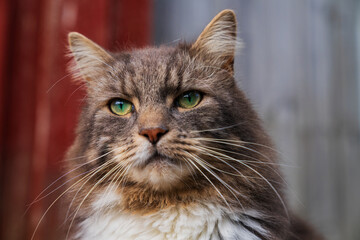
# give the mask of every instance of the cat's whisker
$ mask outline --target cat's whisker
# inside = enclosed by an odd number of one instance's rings
[[[285,155],[282,152],[270,146],[258,143],[245,141],[241,140],[231,139],[226,139],[214,138],[210,138],[200,137],[195,139],[211,139],[220,140],[220,141],[236,143],[241,144],[246,144],[258,146],[266,148],[271,150],[277,153],[282,156]],[[209,130],[202,130],[205,131],[211,131]]]
[[[78,190],[74,196],[69,206],[68,211],[66,215],[67,217],[68,216],[69,211],[75,199],[79,192],[83,187],[93,176],[93,175],[89,177],[87,181],[84,182],[84,183]],[[117,155],[111,159],[109,160],[104,164],[102,166],[106,167],[110,164],[112,163],[114,164],[116,163],[112,162],[113,160],[117,159],[120,155],[121,154],[128,152],[125,150],[124,151],[117,153]],[[117,147],[110,152],[117,151],[123,147],[124,146],[119,146],[121,147]],[[94,174],[95,175],[97,172],[94,173]],[[102,170],[100,169],[99,169],[100,171]],[[104,156],[103,154],[102,156]],[[67,218],[66,216],[66,220]]]
[[[256,158],[242,153],[232,151],[225,149],[214,147],[210,146],[202,145],[204,147],[206,146],[207,149],[215,150],[216,152],[216,150],[221,152],[225,152],[234,154],[248,158],[248,159],[241,159],[244,161],[253,162],[260,162],[266,164],[269,162],[263,162]],[[249,160],[249,159],[253,159],[251,160]],[[253,160],[254,160],[255,161],[251,161]]]
[[[195,159],[198,164],[206,170],[219,181],[222,185],[226,187],[237,200],[240,203],[239,199],[238,199],[236,194],[241,195],[241,193],[236,190],[219,177],[219,176],[210,169],[208,167],[218,170],[218,169],[213,166],[202,159],[199,156],[190,154],[190,156],[191,156]]]
[[[230,164],[224,160],[215,155],[219,154],[218,153],[217,151],[213,151],[212,149],[208,149],[207,147],[201,147],[205,150],[202,150],[202,153],[206,155],[208,155],[214,157],[219,160],[231,167],[233,167],[237,172],[238,170],[235,168]],[[244,176],[240,171],[239,173],[242,178],[243,176],[246,180],[249,179],[261,179],[263,178],[259,178],[251,176]],[[281,177],[281,176],[275,169],[271,168],[268,169],[270,169],[275,172],[275,173]],[[237,159],[237,161],[247,162],[247,163],[250,161],[240,159]],[[256,163],[258,162],[251,161],[250,162],[251,163]],[[239,175],[233,174],[231,175],[238,176],[239,176]],[[277,183],[279,183],[275,181],[273,181],[271,182]],[[214,154],[212,154],[208,152],[212,152]],[[283,181],[285,180],[283,179],[282,179]],[[249,183],[251,183],[250,181]]]
[[[195,130],[189,132],[191,133],[197,133],[208,132],[219,131],[235,127],[240,125],[244,123],[238,123],[236,124],[224,127],[217,128],[211,129],[199,130]],[[222,140],[221,138],[220,140]]]
[[[232,151],[219,148],[212,147],[206,146],[202,146],[204,147],[208,150],[212,150],[221,152],[234,154],[247,157],[254,160],[242,159],[241,160],[241,161],[252,164],[256,164],[271,165],[278,166],[289,167],[293,167],[293,166],[285,164],[283,164],[272,162],[265,162],[250,156],[240,153]]]
[[[197,181],[194,176],[194,174],[196,171],[192,165],[187,161],[185,159],[184,163],[189,167],[190,170],[191,168],[191,176],[195,183],[197,183]],[[181,157],[184,159],[184,156]]]
[[[119,164],[118,170],[114,173],[114,177],[113,179],[107,187],[106,186],[106,191],[104,195],[106,194],[107,195],[111,194],[111,191],[115,191],[120,187],[121,183],[124,179],[128,172],[128,171],[132,166],[132,164],[128,164],[126,167],[126,164],[121,165]],[[115,185],[117,181],[118,183],[119,184]]]
[[[241,163],[241,160],[240,163],[247,167],[254,172],[264,180],[271,188],[275,193],[279,199],[283,207],[288,218],[289,218],[289,215],[287,207],[283,199],[279,193],[270,181],[266,179],[263,175],[258,172],[258,171],[244,163]]]
[[[167,45],[171,45],[178,42],[182,40],[181,38],[177,38],[179,39],[175,39],[175,40],[164,43],[162,44]]]
[[[125,171],[118,184],[119,187],[122,183],[123,184],[125,185],[128,179],[128,173],[131,168],[132,168],[132,164],[130,164],[125,170]]]
[[[126,182],[127,177],[128,175],[128,171],[132,168],[133,164],[134,163],[125,163],[124,166],[126,166],[123,172],[121,173],[119,173],[119,175],[116,180],[115,182],[118,182],[117,187],[118,189],[122,183],[125,184]],[[123,156],[121,156],[121,160],[122,162],[126,162],[127,158]],[[129,151],[127,152],[125,153],[127,153],[131,152]],[[120,155],[117,156],[120,157]]]
[[[200,147],[200,146],[196,148],[199,150],[200,150],[200,152],[207,155],[215,158],[219,160],[227,165],[237,172],[238,174],[231,173],[220,169],[215,168],[217,169],[217,170],[234,176],[238,176],[242,177],[246,180],[247,180],[246,176],[245,176],[237,169],[227,162],[221,159],[215,155],[214,155],[210,153],[208,153],[208,149],[204,148],[206,147]]]
[[[71,73],[67,74],[66,75],[62,77],[53,84],[46,92],[48,94],[52,89],[53,88],[60,82],[66,78],[67,77],[73,74]]]
[[[229,209],[233,209],[231,207],[223,195],[210,179],[205,175],[207,174],[204,174],[198,166],[189,158],[184,158],[184,160],[186,160],[194,166],[204,177],[212,186],[222,199]]]
[[[69,215],[69,213],[74,202],[76,198],[79,193],[83,188],[86,184],[86,183],[92,179],[92,177],[99,173],[99,172],[103,170],[107,167],[109,167],[109,165],[113,164],[112,160],[116,158],[114,156],[114,158],[101,165],[94,169],[96,170],[92,172],[92,173],[86,176],[87,179],[81,179],[84,180],[83,184],[78,189],[74,195],[71,202],[70,203],[68,207],[68,211],[67,211],[65,219],[67,220]]]
[[[81,104],[84,104],[84,102],[87,98],[87,95],[85,95],[80,101]]]
[[[119,180],[123,175],[123,174],[125,171],[129,166],[126,166],[126,164],[117,163],[118,166],[119,164],[118,170],[114,173],[114,177],[113,178],[107,187],[105,194],[109,195],[111,192],[112,191],[117,190],[115,189],[119,187],[118,185],[116,188],[115,183],[119,181]]]
[[[80,84],[80,86],[79,86],[71,93],[67,99],[64,104],[64,106],[66,106],[68,102],[69,102],[71,98],[78,90],[87,85],[86,81],[85,83]]]
[[[216,174],[210,169],[207,167],[214,168],[213,166],[205,161],[204,161],[197,156],[192,156],[195,161],[204,169],[217,179],[224,187],[228,189],[228,190],[235,198],[242,209],[244,210],[244,208],[237,196],[234,192],[235,192],[240,195],[243,195],[229,185],[224,181]],[[228,203],[226,199],[225,202],[231,211],[232,211],[232,208]],[[219,189],[218,192],[223,199],[225,199],[225,198]],[[204,175],[202,171],[199,169],[203,175]],[[212,184],[211,180],[209,179],[208,179],[210,182]]]
[[[72,161],[76,160],[81,159],[88,157],[84,155],[82,156],[81,156],[70,158],[66,158],[63,160],[62,161],[62,162],[71,161]]]
[[[240,141],[229,139],[226,141],[233,142],[239,142],[247,144],[252,145],[263,147],[271,150],[274,152],[279,153],[277,154],[282,155],[284,154],[280,151],[272,147],[262,144],[253,142],[243,141],[242,140]]]
[[[261,156],[270,161],[270,162],[272,161],[269,157],[262,153],[251,148],[243,146],[244,145],[236,144],[232,143],[219,140],[213,139],[201,138],[201,140],[211,142],[220,143],[232,146],[238,147],[243,149],[248,150],[252,152],[256,153]]]
[[[70,190],[75,186],[86,178],[91,174],[96,171],[98,171],[104,166],[98,166],[98,167],[94,169],[87,174],[85,176],[78,180],[64,191],[53,201],[45,211],[40,219],[37,224],[32,235],[31,240],[33,240],[38,229],[41,223],[48,212],[56,202]]]
[[[102,183],[105,179],[115,171],[117,170],[117,167],[114,167],[106,173],[102,178],[95,183],[82,200],[78,206],[71,221],[67,232],[65,240],[66,239],[68,239],[72,225],[76,217],[78,212],[80,209],[82,205],[88,197],[95,189],[98,185]],[[83,187],[86,182],[85,182],[82,187]]]
[[[248,168],[264,180],[270,187],[274,192],[279,199],[281,203],[282,204],[286,214],[289,216],[288,211],[286,205],[284,201],[274,186],[260,173],[256,170],[240,160],[234,158],[230,156],[221,153],[217,153],[222,156],[226,159],[232,160],[237,162],[243,165]]]
[[[256,164],[260,164],[280,166],[291,167],[293,167],[288,165],[283,164],[279,164],[272,162],[264,162],[259,160],[253,161],[245,160],[241,159],[237,159],[238,161],[242,161],[243,163]],[[207,151],[213,152],[215,154],[220,153],[218,151],[225,152],[227,152],[231,153],[236,154],[236,152],[224,150],[225,149],[215,148],[214,148],[206,146],[207,147],[203,147],[207,149]],[[271,167],[268,166],[268,170],[269,169],[274,172],[277,176],[279,176],[283,183],[289,188],[291,188],[290,187],[287,182],[281,175],[279,172]],[[219,150],[217,151],[215,150]],[[242,155],[241,153],[240,155]]]
[[[241,160],[247,162],[252,163],[257,163],[273,165],[280,165],[277,163],[271,162],[267,162],[261,161],[257,158],[247,155],[243,153],[236,152],[225,149],[218,148],[209,146],[205,146],[209,149],[216,150],[223,152],[231,153],[234,154],[246,157],[247,158],[254,160],[255,161],[252,161],[247,159],[243,159]],[[217,141],[213,141],[213,139],[211,138],[195,138],[193,139],[200,140],[201,140],[209,142],[214,142],[220,144],[227,144]],[[266,156],[266,155],[263,156],[269,160]],[[241,148],[243,146],[236,146]],[[246,150],[248,150],[247,147]]]
[[[127,164],[129,165],[125,168],[124,173],[120,174],[119,175],[116,181],[117,183],[118,181],[117,188],[119,188],[122,183],[125,184],[125,180],[128,174],[129,169],[131,169],[132,165],[133,164]]]
[[[90,172],[91,170],[84,172],[79,174],[74,177],[71,178],[64,182],[59,186],[55,188],[55,189],[43,196],[35,200],[31,203],[31,205],[29,205],[25,211],[24,216],[30,208],[31,206],[37,202],[38,202],[47,197],[58,190],[59,189],[71,181],[73,181],[73,180],[82,176]]]
[[[119,153],[118,154],[118,155],[109,160],[104,164],[96,168],[99,170],[96,172],[94,172],[94,174],[88,178],[78,190],[75,194],[71,201],[69,205],[68,210],[66,214],[65,221],[68,219],[70,209],[73,204],[73,203],[76,198],[76,197],[86,183],[96,174],[104,168],[111,164],[115,164],[112,161],[118,158],[119,154],[126,152],[127,151],[123,151]],[[123,147],[124,146],[120,146],[110,151],[106,154],[104,154],[97,158],[96,160],[107,155],[107,154],[111,153],[115,151],[117,151]]]
[[[119,149],[114,149],[94,159],[87,161],[86,162],[81,164],[75,168],[67,172],[58,178],[49,185],[33,200],[26,209],[24,214],[26,214],[26,213],[33,204],[39,201],[49,195],[53,192],[60,188],[60,187],[64,185],[64,184],[47,194],[46,195],[45,197],[42,197],[41,196],[52,186],[60,180],[67,176],[69,174],[84,166],[93,162],[101,158],[106,156],[111,153]],[[70,159],[73,160],[83,158],[86,156],[82,156],[80,157]],[[66,183],[70,181],[70,180],[66,182]],[[40,197],[41,197],[41,199],[39,199]]]

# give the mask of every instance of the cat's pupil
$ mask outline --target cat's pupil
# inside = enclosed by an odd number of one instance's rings
[[[114,104],[119,108],[120,108],[121,111],[125,110],[124,109],[124,103],[120,101],[118,101]]]
[[[188,103],[191,103],[193,100],[190,94],[187,94],[183,97],[187,99]]]

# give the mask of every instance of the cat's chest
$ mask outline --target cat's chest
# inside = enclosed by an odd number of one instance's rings
[[[141,240],[158,240],[195,239],[199,240],[238,239],[247,239],[245,240],[259,239],[258,237],[238,222],[238,218],[225,213],[220,207],[209,203],[207,204],[196,204],[188,206],[176,206],[167,208],[148,215],[139,215],[116,211],[112,211],[104,212],[100,211],[87,218],[80,224],[77,239],[96,240],[116,240],[123,239],[128,240],[132,239]],[[99,199],[94,204],[95,211],[106,204],[107,200]]]

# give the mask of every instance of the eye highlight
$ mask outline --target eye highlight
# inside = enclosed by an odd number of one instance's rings
[[[108,105],[111,112],[114,114],[121,116],[123,116],[131,112],[133,112],[132,111],[134,107],[132,103],[128,101],[123,99],[117,98],[118,99],[114,99],[110,100],[109,105]]]
[[[189,109],[193,108],[199,104],[201,100],[202,96],[202,95],[200,92],[196,91],[187,91],[179,96],[176,100],[176,104],[180,107],[185,109]]]

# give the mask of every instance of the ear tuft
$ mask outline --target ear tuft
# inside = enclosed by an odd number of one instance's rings
[[[196,41],[192,46],[192,50],[193,50],[199,55],[203,57],[217,65],[223,68],[233,71],[233,64],[235,52],[237,46],[236,35],[236,26],[237,24],[235,14],[232,10],[223,10],[213,18],[211,22],[207,25],[200,35]]]
[[[95,43],[81,34],[76,32],[69,32],[68,36],[70,55],[74,58],[74,63],[70,68],[73,73],[75,78],[77,78],[89,80],[93,78],[97,78],[97,74],[98,75],[104,72],[104,69],[111,70],[106,68],[111,68],[109,65],[113,57],[108,53],[105,50]]]

